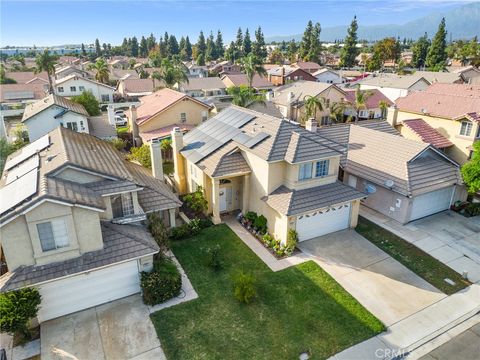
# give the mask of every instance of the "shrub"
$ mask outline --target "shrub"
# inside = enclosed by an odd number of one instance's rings
[[[207,266],[211,268],[212,270],[217,271],[221,270],[223,266],[220,255],[220,251],[221,249],[219,245],[217,243],[217,245],[206,249],[207,261]]]
[[[72,97],[71,100],[82,105],[90,116],[96,116],[100,115],[100,106],[98,101],[90,90],[86,90],[88,91],[85,91],[80,95]]]
[[[159,246],[162,253],[169,248],[169,234],[167,229],[165,226],[162,218],[158,212],[154,212],[147,215],[147,226],[149,231],[152,235]]]
[[[108,140],[117,150],[122,151],[126,148],[127,144],[127,141],[123,139],[119,138],[113,138],[115,139]]]
[[[202,230],[208,227],[213,226],[213,223],[211,219],[209,218],[205,218],[203,219],[199,219],[199,224]]]
[[[190,236],[190,228],[189,224],[183,224],[183,225],[171,228],[170,230],[170,234],[169,235],[172,240],[179,240],[187,237]]]
[[[192,219],[188,225],[189,225],[189,227],[191,235],[195,235],[199,233],[202,229],[200,223],[200,219],[196,218],[194,219]]]
[[[288,232],[287,237],[287,241],[286,245],[288,249],[289,249],[293,252],[298,242],[298,233],[293,229],[289,229]]]
[[[199,215],[208,208],[208,202],[205,197],[204,194],[202,186],[198,186],[196,191],[189,194],[185,195],[183,199],[186,203],[188,207],[192,209],[197,215]]]
[[[237,300],[243,303],[247,304],[251,302],[256,296],[256,292],[255,281],[254,275],[250,273],[241,272],[234,277],[234,294]]]
[[[150,273],[142,272],[141,275],[141,284],[143,300],[146,305],[155,305],[168,300],[179,295],[181,290],[182,281],[181,276],[175,264],[170,259],[162,259],[154,263],[154,268]]]
[[[16,334],[21,336],[25,340],[31,339],[31,333],[29,327],[30,320],[36,316],[41,302],[41,296],[36,288],[25,288],[19,290],[11,291],[0,294],[0,331],[12,334]]]
[[[249,211],[245,214],[245,218],[253,224],[257,218],[258,217],[257,213],[250,211]]]
[[[151,168],[151,158],[149,145],[145,144],[141,145],[143,146],[137,147],[133,147],[130,149],[130,153],[128,157],[129,160],[134,160],[138,161],[141,165],[147,168]]]
[[[260,233],[265,234],[267,230],[267,220],[265,216],[261,215],[254,220],[253,225]]]
[[[480,203],[469,203],[465,208],[465,212],[468,216],[472,216],[471,217],[480,215]]]

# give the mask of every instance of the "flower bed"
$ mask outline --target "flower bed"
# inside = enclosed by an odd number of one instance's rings
[[[244,228],[246,229],[259,241],[278,259],[282,259],[292,255],[294,252],[298,240],[296,231],[290,229],[289,231],[286,245],[282,244],[280,240],[274,238],[274,237],[267,233],[267,219],[262,215],[258,215],[254,212],[248,212],[244,215],[240,213],[237,218]]]
[[[457,201],[456,203],[451,206],[451,211],[452,210],[468,218],[469,217],[479,216],[480,214],[480,203],[463,202]]]

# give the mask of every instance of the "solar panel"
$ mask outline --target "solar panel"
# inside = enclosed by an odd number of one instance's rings
[[[50,142],[49,139],[49,135],[47,134],[21,149],[21,153],[5,163],[5,169],[8,170],[13,167],[26,160],[38,152],[49,146]]]
[[[270,136],[270,135],[264,132],[261,132],[259,133],[245,143],[244,145],[250,148],[251,148],[257,144]]]
[[[0,197],[3,201],[0,201],[0,215],[19,204],[28,198],[36,193],[37,189],[38,175],[38,171],[34,169],[18,179],[0,189]]]
[[[7,185],[12,182],[16,180],[29,172],[34,169],[38,168],[39,166],[39,156],[35,155],[23,163],[9,170],[7,175],[6,182]]]

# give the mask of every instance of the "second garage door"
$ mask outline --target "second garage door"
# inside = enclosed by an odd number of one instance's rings
[[[139,276],[137,260],[127,262],[123,263],[98,270],[88,272],[40,285],[39,290],[42,297],[41,306],[38,316],[40,322],[55,318],[127,296],[140,292]]]
[[[437,213],[441,211],[449,209],[451,203],[454,186],[434,191],[418,196],[414,199],[411,213],[410,220],[411,221],[433,214]]]
[[[349,227],[350,219],[351,204],[345,204],[339,206],[314,212],[310,214],[305,214],[297,217],[296,228],[299,241],[303,241],[337,231],[345,229]]]

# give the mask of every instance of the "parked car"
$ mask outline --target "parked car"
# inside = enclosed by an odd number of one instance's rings
[[[127,125],[127,121],[126,117],[122,117],[122,116],[115,115],[115,122],[116,126],[125,126]]]
[[[116,111],[115,112],[115,116],[117,116],[125,118],[126,116],[123,110],[118,110]]]

